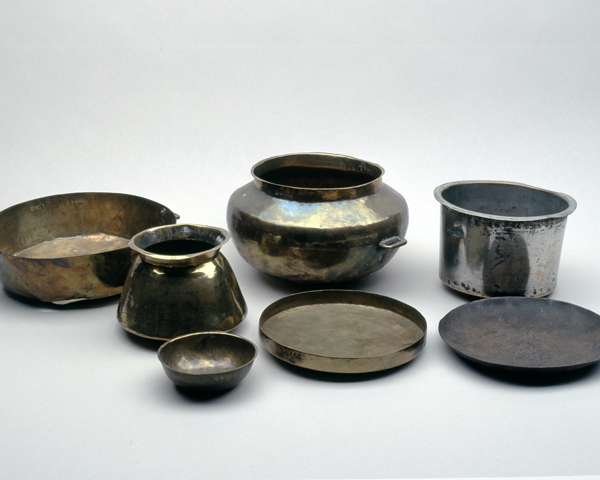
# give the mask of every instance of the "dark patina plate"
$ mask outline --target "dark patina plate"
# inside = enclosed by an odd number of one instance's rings
[[[456,308],[447,314],[439,323],[439,332],[443,340],[457,353],[470,360],[488,367],[531,373],[547,373],[578,369],[600,361],[600,315],[578,306],[564,302],[541,298],[517,297],[499,297],[476,301]]]
[[[388,297],[359,291],[341,290],[319,290],[290,295],[275,302],[265,309],[260,320],[260,330],[262,343],[269,352],[281,360],[303,368],[332,373],[364,373],[384,370],[404,364],[415,358],[425,346],[427,323],[418,311],[403,303]]]

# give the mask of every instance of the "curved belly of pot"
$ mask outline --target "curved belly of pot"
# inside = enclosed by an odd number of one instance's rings
[[[136,258],[127,276],[117,312],[118,321],[124,329],[136,335],[147,338],[165,340],[192,333],[211,331],[229,331],[236,327],[246,316],[247,306],[235,276],[227,259],[220,252],[211,259],[199,265],[188,267],[168,267],[153,265],[143,261],[140,256]]]
[[[374,194],[347,200],[311,202],[304,202],[270,196],[249,183],[233,193],[229,201],[227,211],[227,222],[235,245],[241,256],[253,267],[265,273],[296,282],[323,283],[347,281],[368,275],[382,268],[394,255],[405,236],[408,225],[408,207],[402,195],[385,185]]]

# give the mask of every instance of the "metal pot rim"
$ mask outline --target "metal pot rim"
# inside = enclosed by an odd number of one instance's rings
[[[311,198],[325,200],[336,200],[356,198],[374,193],[380,189],[383,183],[382,177],[385,173],[384,168],[375,163],[350,156],[338,154],[318,152],[303,152],[279,155],[264,159],[254,165],[251,170],[255,185],[260,189],[275,196],[299,200]],[[355,162],[364,166],[356,171],[379,170],[372,180],[367,182],[345,187],[299,187],[277,183],[265,179],[260,175],[266,173],[259,170],[267,164],[280,162],[274,169],[290,166],[303,166],[319,168],[319,164],[316,160],[320,158],[341,162]],[[303,162],[296,162],[301,158]]]
[[[555,218],[563,218],[569,215],[575,211],[577,204],[574,198],[566,194],[532,186],[522,183],[506,181],[478,180],[468,180],[464,181],[457,181],[445,183],[435,188],[434,193],[435,199],[444,206],[450,209],[464,214],[487,219],[511,222],[526,222],[537,221]],[[567,202],[568,207],[562,211],[550,214],[535,216],[505,216],[489,214],[463,208],[452,203],[443,198],[443,192],[452,187],[469,184],[482,184],[505,185],[516,186],[547,193],[558,197]]]

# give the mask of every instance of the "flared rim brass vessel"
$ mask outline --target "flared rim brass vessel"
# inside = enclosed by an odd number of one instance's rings
[[[220,250],[230,237],[228,232],[222,228],[191,224],[180,224],[149,229],[134,236],[128,244],[138,255],[128,274],[120,301],[117,315],[120,325],[131,333],[148,338],[166,340],[191,333],[211,331],[230,331],[246,317],[247,307],[236,278],[229,263]]]
[[[387,264],[399,247],[406,244],[405,236],[408,225],[408,206],[401,195],[383,182],[384,169],[376,164],[348,156],[324,153],[300,153],[272,157],[257,163],[251,170],[254,181],[233,192],[228,204],[227,219],[234,243],[240,254],[250,265],[267,274],[293,281],[310,283],[341,282],[369,275]]]

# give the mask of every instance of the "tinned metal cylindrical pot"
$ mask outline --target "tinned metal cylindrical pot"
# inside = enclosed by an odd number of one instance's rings
[[[128,273],[120,300],[117,316],[121,326],[131,333],[148,338],[166,340],[191,333],[211,331],[229,331],[238,325],[244,318],[247,312],[246,304],[230,264],[219,250],[229,239],[229,233],[224,229],[199,225],[181,224],[148,229],[132,237],[128,245],[139,254]]]
[[[252,170],[254,181],[233,192],[228,204],[227,219],[234,243],[242,257],[255,268],[268,274],[293,281],[316,283],[345,281],[365,276],[382,268],[393,256],[397,248],[407,243],[404,238],[408,225],[408,208],[405,200],[398,192],[383,183],[384,170],[378,165],[351,157],[324,153],[303,153],[272,157],[257,163]]]
[[[568,195],[517,183],[486,181],[460,181],[444,184],[435,189],[434,196],[441,204],[441,230],[439,274],[441,281],[450,287],[465,293],[481,297],[510,296],[542,297],[551,293],[556,286],[560,257],[567,218],[576,208],[576,201]]]

